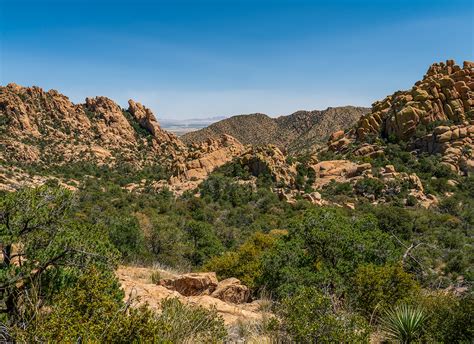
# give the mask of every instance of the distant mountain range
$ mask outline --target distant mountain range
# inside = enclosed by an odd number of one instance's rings
[[[330,107],[325,110],[303,111],[298,111],[290,115],[273,118],[261,113],[234,116],[217,122],[199,130],[186,133],[180,137],[184,143],[200,143],[211,138],[215,139],[224,134],[231,135],[244,144],[261,145],[272,144],[290,152],[297,152],[324,143],[332,132],[346,129],[354,125],[361,116],[370,112],[369,108],[349,106],[342,107]]]
[[[206,127],[214,123],[227,118],[226,116],[217,116],[213,117],[204,118],[178,119],[159,119],[160,124],[162,128],[179,136],[183,135],[189,132],[198,130]]]

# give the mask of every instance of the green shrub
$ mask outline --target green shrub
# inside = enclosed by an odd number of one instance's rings
[[[349,217],[341,209],[317,208],[304,213],[302,217],[291,225],[288,235],[284,236],[274,247],[264,254],[262,261],[262,276],[259,283],[278,296],[283,296],[293,292],[301,286],[318,286],[322,288],[330,288],[335,292],[341,292],[346,289],[351,277],[359,265],[368,263],[383,264],[393,259],[397,253],[391,237],[377,228],[376,219],[372,216]]]
[[[374,312],[378,309],[380,310],[388,306],[410,298],[419,293],[420,287],[410,274],[405,272],[400,264],[377,266],[371,264],[358,267],[352,280],[351,287],[351,294],[357,309],[369,319],[372,317]]]
[[[197,266],[201,265],[211,257],[220,253],[223,249],[221,242],[218,239],[211,225],[207,223],[195,221],[194,220],[188,222],[185,226],[185,230],[187,233],[193,249],[189,255],[189,259],[193,265]]]
[[[71,210],[74,204],[73,194],[66,189],[43,186],[32,189],[25,189],[7,194],[6,197],[0,199],[0,240],[2,248],[2,269],[0,269],[0,295],[7,312],[13,321],[20,311],[19,308],[29,288],[43,280],[44,275],[48,274],[49,286],[55,289],[55,285],[61,281],[52,282],[51,277],[62,275],[58,272],[68,269],[78,274],[92,264],[100,265],[105,270],[110,269],[116,263],[117,253],[100,227],[82,223],[78,218],[74,217]],[[14,257],[21,260],[21,264],[15,264]]]
[[[278,312],[282,319],[282,324],[283,328],[296,343],[343,343],[367,343],[369,333],[367,324],[364,319],[353,314],[348,313],[341,310],[335,311],[336,307],[332,302],[330,297],[323,294],[315,288],[300,288],[293,297],[284,298]]]
[[[358,181],[356,183],[354,187],[356,193],[360,195],[365,197],[369,196],[373,196],[376,198],[380,197],[385,186],[383,182],[376,178],[369,178],[365,177],[365,178]]]
[[[469,343],[474,337],[474,320],[472,316],[474,312],[474,298],[472,294],[457,296],[451,293],[444,291],[430,292],[420,296],[416,302],[424,309],[428,315],[421,338],[423,342],[432,343]]]
[[[269,234],[256,233],[243,244],[235,251],[227,252],[220,256],[213,257],[204,265],[203,269],[216,272],[219,279],[223,279],[233,277],[240,279],[242,283],[251,288],[257,287],[257,282],[261,277],[262,272],[261,267],[261,258],[265,251],[273,247],[278,237],[283,233],[276,231]]]
[[[351,196],[354,194],[354,190],[352,185],[348,182],[341,183],[333,180],[332,181],[323,187],[322,194],[325,196],[329,197],[339,195]]]

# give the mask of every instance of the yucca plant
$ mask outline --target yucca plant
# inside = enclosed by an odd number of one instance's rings
[[[412,343],[418,336],[424,324],[426,317],[425,312],[420,307],[412,306],[405,304],[402,304],[386,310],[381,320],[382,329],[388,339],[390,339],[400,343],[407,344]]]

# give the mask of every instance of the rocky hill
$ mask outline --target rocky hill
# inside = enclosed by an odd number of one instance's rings
[[[5,87],[0,87],[0,114],[1,118],[0,141],[2,148],[0,152],[0,160],[6,162],[22,162],[30,164],[64,164],[81,161],[93,161],[99,164],[115,165],[119,160],[138,166],[153,162],[168,163],[177,158],[185,148],[184,144],[173,135],[161,129],[151,111],[140,104],[130,100],[128,109],[124,110],[111,100],[105,97],[87,98],[85,104],[74,104],[65,96],[54,90],[45,91],[38,87],[23,87],[11,83]]]
[[[74,104],[64,95],[55,90],[45,91],[38,87],[22,87],[13,83],[0,88],[0,188],[9,190],[25,185],[32,186],[43,183],[51,176],[50,172],[59,167],[67,167],[73,169],[86,163],[115,169],[127,166],[132,170],[139,171],[151,166],[159,167],[164,173],[148,176],[155,181],[163,180],[160,185],[170,185],[177,191],[194,187],[201,181],[215,168],[230,160],[244,148],[235,138],[225,136],[208,140],[197,145],[187,146],[173,134],[162,129],[151,111],[139,103],[129,100],[127,109],[123,109],[108,97],[87,98],[84,104]],[[47,170],[46,176],[38,175],[38,169]]]
[[[283,150],[291,152],[298,152],[323,143],[334,130],[346,129],[353,125],[361,116],[369,112],[368,108],[347,106],[331,108],[321,111],[299,111],[287,116],[272,118],[264,114],[255,114],[234,116],[215,123],[206,128],[185,134],[180,138],[187,143],[199,143],[211,138],[216,138],[224,134],[231,135],[244,144],[255,145],[262,145],[273,144]]]
[[[464,174],[472,173],[474,169],[473,143],[474,137],[474,63],[465,61],[462,68],[451,59],[445,62],[437,63],[430,66],[425,76],[409,90],[396,92],[382,100],[374,103],[371,112],[361,117],[356,126],[345,133],[341,131],[334,133],[330,138],[329,146],[330,150],[353,154],[357,156],[374,156],[383,154],[385,142],[402,142],[407,144],[407,150],[416,153],[439,154],[442,158],[442,163],[453,171]]]

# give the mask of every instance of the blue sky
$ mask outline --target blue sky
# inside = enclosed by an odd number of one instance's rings
[[[300,109],[317,109],[348,104],[365,106],[399,89],[407,89],[424,74],[430,63],[452,58],[459,62],[474,59],[474,11],[472,1],[458,0],[416,0],[272,1],[268,0],[174,1],[96,1],[0,0],[0,85],[12,82],[27,86],[37,85],[46,89],[54,88],[67,95],[75,102],[83,102],[86,96],[106,95],[125,107],[128,99],[132,98],[152,108],[158,118],[180,119],[262,112],[273,116],[291,113]]]

